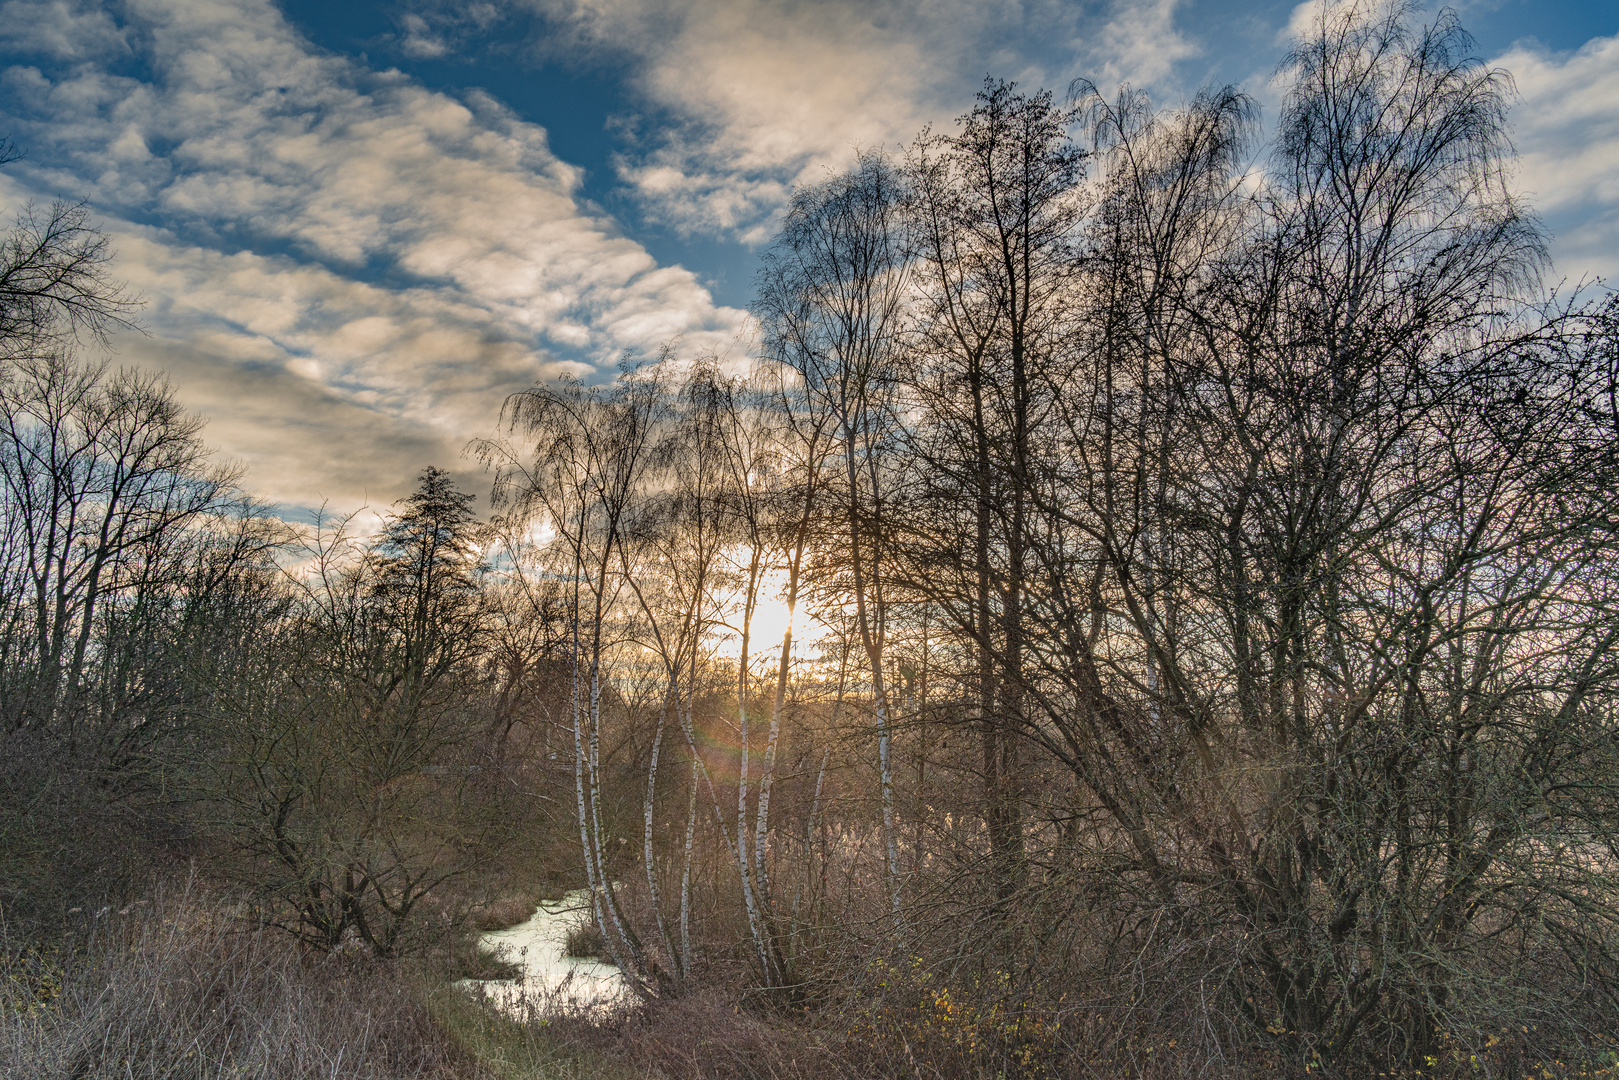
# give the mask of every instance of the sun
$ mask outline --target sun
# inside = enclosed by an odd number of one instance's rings
[[[749,626],[748,643],[750,658],[778,651],[789,626],[789,610],[786,598],[788,575],[783,569],[766,573],[760,581]],[[729,625],[721,629],[715,650],[717,655],[735,658],[741,653],[741,635],[735,628],[741,621],[745,598],[742,590],[738,589],[726,598],[721,608]],[[795,611],[790,614],[795,651],[804,644],[804,637],[809,624],[802,595]]]

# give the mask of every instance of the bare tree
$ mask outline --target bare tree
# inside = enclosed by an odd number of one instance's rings
[[[918,266],[916,372],[910,382],[930,420],[918,429],[919,497],[925,505],[970,507],[970,533],[941,515],[919,519],[910,531],[914,581],[938,600],[957,627],[975,639],[977,712],[982,736],[985,817],[993,851],[997,895],[1003,900],[1019,887],[1025,875],[1017,758],[1018,729],[1028,718],[1024,672],[1033,506],[1046,412],[1058,400],[1071,359],[1072,277],[1075,235],[1086,208],[1082,187],[1084,154],[1067,136],[1075,113],[1055,105],[1049,92],[1021,95],[1011,83],[989,81],[956,136],[925,134],[913,147],[908,164],[912,187],[908,227]],[[928,585],[949,581],[948,592]]]
[[[498,809],[473,791],[484,765],[478,735],[484,674],[479,665],[485,639],[484,611],[476,586],[481,564],[469,496],[455,490],[446,473],[430,467],[372,543],[363,546],[347,533],[345,521],[317,524],[306,563],[283,593],[282,617],[260,632],[257,654],[246,672],[219,686],[213,717],[225,734],[218,760],[209,760],[210,796],[228,826],[222,839],[238,856],[229,870],[261,899],[266,919],[322,950],[356,942],[386,956],[418,946],[419,906],[435,889],[469,872],[498,830]]]
[[[1586,479],[1610,474],[1612,450],[1581,417],[1595,364],[1568,331],[1579,319],[1531,305],[1541,241],[1502,182],[1505,77],[1474,62],[1452,17],[1418,28],[1410,11],[1348,8],[1325,12],[1284,69],[1291,83],[1266,186],[1240,194],[1246,103],[1231,94],[1205,95],[1177,116],[1150,118],[1132,98],[1090,109],[1107,169],[1089,290],[1090,392],[1063,396],[1064,449],[1041,499],[1042,639],[1026,735],[1073,770],[1102,822],[1081,865],[1112,865],[1125,895],[1168,918],[1226,977],[1231,1005],[1294,1063],[1421,1060],[1442,1036],[1484,1042],[1513,1010],[1554,1010],[1519,967],[1556,939],[1575,981],[1607,965],[1612,912],[1586,877],[1610,828],[1594,801],[1563,802],[1551,792],[1598,784],[1613,582],[1600,572],[1611,508]],[[1550,939],[1522,915],[1557,909]],[[1554,866],[1533,853],[1556,848],[1580,854]],[[1510,996],[1489,980],[1513,970]]]
[[[572,648],[576,812],[585,870],[597,920],[616,964],[644,980],[650,971],[640,937],[620,906],[609,868],[608,838],[603,829],[602,739],[604,694],[613,679],[609,655],[615,642],[612,624],[626,582],[621,572],[626,531],[648,473],[655,464],[659,420],[665,407],[663,383],[653,373],[629,369],[615,386],[599,391],[575,383],[536,388],[513,397],[506,405],[510,427],[532,443],[532,454],[492,441],[476,444],[478,455],[495,473],[495,506],[505,509],[514,528],[538,521],[552,529],[565,563],[557,568],[569,587]]]
[[[108,609],[139,593],[167,554],[183,552],[188,535],[228,508],[236,495],[232,470],[212,465],[200,440],[201,420],[184,412],[164,379],[134,370],[111,372],[103,365],[52,354],[9,361],[0,371],[0,497],[4,500],[6,604],[10,727],[53,727],[71,739],[89,709],[93,644]]]
[[[804,464],[820,472],[820,440],[828,438],[842,476],[833,496],[840,502],[838,533],[847,545],[847,557],[829,559],[828,566],[847,578],[846,592],[870,678],[878,753],[885,870],[894,920],[900,919],[900,890],[892,754],[893,701],[884,660],[888,617],[886,537],[894,381],[909,269],[900,234],[901,177],[885,158],[869,152],[845,175],[797,193],[781,234],[765,264],[757,308],[764,321],[769,358],[793,373],[788,403],[803,402],[791,430],[805,442]],[[811,474],[795,535],[801,534],[812,508],[818,476]],[[792,559],[794,596],[801,554]]]
[[[13,228],[0,239],[0,357],[11,359],[42,355],[69,345],[82,335],[103,343],[109,331],[128,326],[138,301],[110,275],[111,249],[106,235],[90,223],[87,209],[81,204],[56,203],[43,213],[32,206],[20,210]],[[0,150],[0,164],[7,160]]]

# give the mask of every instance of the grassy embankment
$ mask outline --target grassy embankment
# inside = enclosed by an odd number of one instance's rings
[[[306,956],[277,931],[248,928],[232,905],[192,892],[162,893],[118,910],[75,911],[61,935],[27,935],[8,927],[0,938],[0,1077],[140,1080],[297,1080],[338,1077],[380,1080],[562,1080],[640,1076],[557,1036],[546,1024],[516,1024],[452,983],[459,977],[495,977],[507,972],[463,948],[412,961],[381,962],[364,956]]]

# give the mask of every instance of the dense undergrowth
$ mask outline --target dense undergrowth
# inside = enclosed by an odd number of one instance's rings
[[[159,891],[123,907],[72,912],[60,936],[27,935],[10,926],[0,943],[0,1076],[44,1080],[152,1080],[356,1078],[367,1080],[541,1080],[644,1075],[615,1067],[589,1049],[569,1044],[542,1022],[523,1024],[507,1018],[459,982],[469,964],[450,950],[410,960],[380,960],[358,949],[321,954],[300,948],[279,932],[257,928],[244,918],[245,907],[193,887]],[[486,978],[510,974],[494,964],[471,973]]]
[[[317,958],[303,955],[279,935],[245,927],[228,904],[212,903],[191,895],[158,895],[122,909],[86,912],[56,944],[6,940],[4,1037],[0,1042],[0,1068],[10,1077],[203,1078],[445,1078],[467,1075],[468,1057],[443,1037],[423,1002],[414,977],[339,954]]]
[[[1192,1077],[1231,1078],[1287,1074],[1283,1058],[1260,1047],[1222,1046],[1206,1016],[1153,1009],[1145,1003],[1059,996],[1018,985],[1008,975],[950,976],[915,959],[869,960],[837,995],[829,983],[813,1003],[791,1007],[714,988],[638,1005],[606,1017],[538,1000],[514,1018],[459,980],[467,965],[451,948],[408,960],[382,960],[356,949],[317,954],[244,918],[248,908],[194,882],[119,907],[70,912],[61,932],[25,934],[8,925],[0,954],[0,1076],[138,1080],[357,1078],[471,1080],[749,1080],[834,1080],[877,1077],[965,1080],[969,1078]],[[1412,1078],[1506,1077],[1551,1080],[1619,1075],[1619,1045],[1597,1041],[1562,1054],[1536,1053],[1528,1029],[1502,1032],[1479,1048],[1441,1033],[1423,1069],[1378,1074]],[[1317,1067],[1319,1075],[1351,1075]]]

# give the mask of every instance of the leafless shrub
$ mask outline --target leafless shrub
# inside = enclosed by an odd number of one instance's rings
[[[601,957],[607,954],[607,946],[602,934],[593,921],[586,920],[577,923],[568,929],[565,942],[565,955],[572,957],[591,958]]]
[[[571,1044],[625,1064],[642,1073],[678,1080],[792,1080],[862,1075],[850,1071],[837,1046],[841,1040],[777,1016],[763,1016],[750,1012],[737,999],[714,988],[666,1000],[653,1000],[603,1023],[563,1012],[550,1014],[547,1022],[554,1033]]]
[[[290,946],[284,936],[243,928],[228,905],[187,893],[157,895],[149,902],[91,915],[82,939],[57,949],[7,947],[0,1018],[0,1074],[18,1077],[135,1080],[226,1076],[283,1080],[302,1078],[437,1078],[469,1074],[458,1066],[458,1055],[435,1028],[411,979],[398,968],[357,957],[312,959]]]
[[[488,904],[475,909],[472,914],[472,921],[479,930],[487,931],[507,929],[525,921],[533,915],[536,906],[531,898],[511,896],[502,896]]]

